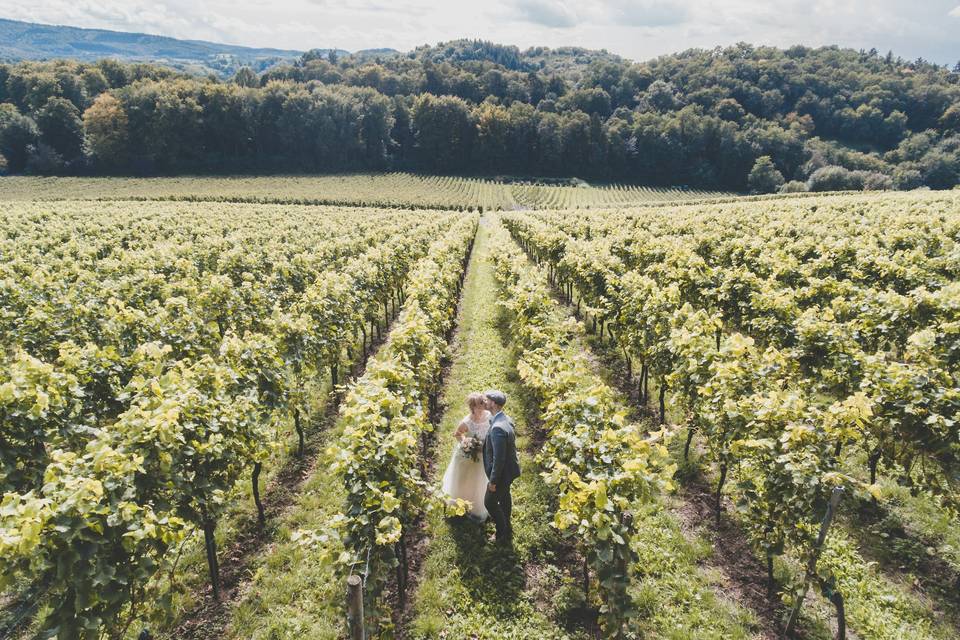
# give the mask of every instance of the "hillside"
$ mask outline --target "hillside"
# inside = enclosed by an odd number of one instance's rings
[[[58,58],[89,60],[112,58],[119,60],[162,63],[179,70],[211,72],[219,74],[231,74],[241,66],[250,66],[258,70],[262,70],[280,61],[296,59],[303,52],[288,50],[246,47],[144,34],[31,23],[4,19],[0,19],[0,60],[40,60]]]
[[[949,189],[960,183],[960,74],[958,70],[872,51],[795,46],[787,49],[744,44],[709,50],[693,49],[638,63],[607,52],[568,47],[526,49],[478,40],[457,40],[402,53],[386,50],[331,54],[317,48],[263,70],[241,68],[233,77],[224,77],[239,61],[226,57],[220,80],[172,73],[165,66],[55,61],[0,65],[0,104],[0,140],[7,172],[149,174],[366,171],[396,170],[453,175],[565,178],[718,191],[774,192],[932,188]]]
[[[566,197],[538,210],[508,206],[525,189],[433,176],[382,175],[290,179],[0,179],[0,434],[0,638],[343,640],[348,624],[367,638],[595,640],[723,638],[733,640],[956,640],[960,631],[960,261],[960,200],[953,193],[833,194],[609,207],[626,189],[575,189],[593,203]],[[513,496],[512,525],[481,524],[500,482],[461,474],[470,454],[451,437],[465,416],[467,395],[484,389],[494,415],[507,395],[521,473],[502,483]],[[359,586],[365,615],[347,616],[344,583]],[[795,602],[798,624],[784,624]]]

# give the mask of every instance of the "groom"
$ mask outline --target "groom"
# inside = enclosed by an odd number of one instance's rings
[[[496,526],[496,542],[510,544],[513,535],[511,523],[512,500],[510,493],[510,485],[520,474],[516,448],[516,441],[513,420],[502,411],[506,401],[505,393],[497,390],[491,390],[484,393],[488,410],[492,415],[483,451],[483,462],[488,481],[484,504]]]

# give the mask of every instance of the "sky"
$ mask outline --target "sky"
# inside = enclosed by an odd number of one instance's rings
[[[846,47],[887,50],[908,59],[921,58],[953,66],[960,58],[960,0],[499,0],[431,2],[420,0],[37,0],[0,3],[0,17],[43,23],[131,31],[243,45],[293,49],[336,48],[350,50],[387,47],[405,51],[417,46],[459,38],[476,38],[520,46],[578,46],[606,50],[638,61],[694,47],[709,48],[743,42],[781,46],[838,44]]]

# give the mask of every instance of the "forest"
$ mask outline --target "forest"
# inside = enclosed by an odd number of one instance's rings
[[[601,51],[514,47],[464,39],[402,53],[378,52],[350,55],[309,51],[293,64],[276,66],[260,73],[244,67],[231,80],[186,75],[158,65],[104,60],[93,63],[62,60],[0,64],[0,173],[52,175],[142,175],[372,171],[390,170],[463,175],[547,177],[571,176],[598,181],[750,192],[952,188],[960,184],[960,62],[953,70],[929,62],[837,47],[783,49],[748,45],[688,51],[638,63]]]

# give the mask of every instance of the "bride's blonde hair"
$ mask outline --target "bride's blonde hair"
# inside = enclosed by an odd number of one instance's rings
[[[473,392],[468,395],[467,400],[467,404],[471,411],[479,406],[483,407],[485,398],[481,393],[477,392]]]

